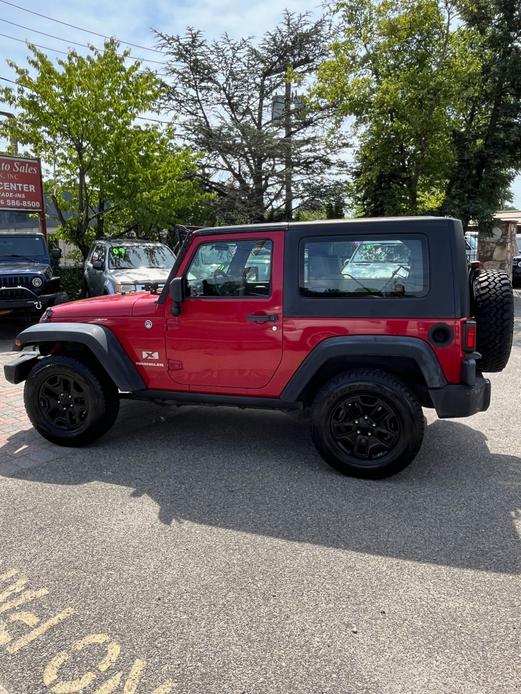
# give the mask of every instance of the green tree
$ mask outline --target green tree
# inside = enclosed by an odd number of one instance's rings
[[[336,106],[339,118],[349,118],[357,137],[358,147],[355,154],[353,192],[358,211],[368,215],[425,213],[438,208],[442,202],[444,187],[453,165],[453,153],[448,112],[454,93],[469,67],[465,58],[465,46],[452,31],[457,9],[448,1],[440,6],[438,0],[341,0],[334,7],[338,22],[338,38],[331,47],[331,56],[319,67],[317,85],[313,95],[321,101]]]
[[[466,223],[472,218],[478,222],[481,230],[486,232],[490,227],[494,213],[510,200],[510,187],[516,173],[521,170],[521,3],[517,0],[460,0],[461,23],[457,33],[464,33],[467,38],[467,50],[475,65],[471,81],[463,85],[455,105],[451,134],[456,162],[447,183],[442,210],[460,218]]]
[[[478,220],[481,229],[490,224],[493,215],[509,198],[509,188],[514,176],[521,168],[521,5],[518,0],[340,0],[332,7],[337,20],[338,38],[331,47],[331,56],[319,66],[315,98],[338,108],[339,119],[348,118],[359,138],[353,169],[353,190],[359,213],[372,215],[440,212],[461,218],[466,225],[470,219]]]
[[[268,219],[289,219],[310,198],[309,185],[328,180],[335,169],[339,140],[328,146],[323,125],[327,115],[324,111],[307,109],[302,97],[295,97],[294,88],[309,77],[325,54],[328,41],[328,25],[324,20],[312,21],[308,16],[286,12],[278,26],[259,39],[234,39],[226,35],[210,42],[197,30],[189,29],[183,37],[159,33],[160,45],[170,59],[168,70],[170,87],[165,105],[180,116],[179,127],[186,142],[204,155],[200,177],[207,189],[215,192],[216,196],[213,206],[217,223],[244,222]]]
[[[3,98],[17,110],[17,117],[2,124],[3,134],[13,138],[26,148],[29,154],[41,157],[49,173],[45,188],[55,204],[61,224],[60,231],[62,237],[78,246],[84,258],[94,237],[134,230],[140,235],[151,234],[178,221],[186,221],[197,212],[205,197],[196,179],[197,161],[189,151],[175,146],[172,127],[162,129],[156,125],[139,126],[134,122],[141,114],[156,109],[163,88],[155,73],[141,69],[139,63],[124,65],[128,52],[119,53],[117,41],[107,41],[103,51],[92,50],[85,58],[71,50],[65,59],[54,63],[34,46],[30,46],[29,70],[10,63],[17,73],[17,87],[2,89]]]

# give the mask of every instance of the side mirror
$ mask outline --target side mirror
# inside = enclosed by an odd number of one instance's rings
[[[52,248],[51,251],[51,258],[56,261],[60,260],[62,256],[62,250],[59,248]]]
[[[99,260],[96,260],[92,262],[92,266],[94,270],[101,271],[104,269],[103,262]]]
[[[179,315],[181,312],[181,304],[185,298],[184,291],[184,279],[181,277],[177,277],[172,279],[169,285],[169,295],[173,302],[172,307],[172,311],[173,315]]]

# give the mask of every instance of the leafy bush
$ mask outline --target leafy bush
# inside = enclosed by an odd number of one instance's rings
[[[83,267],[65,267],[57,269],[57,274],[60,278],[61,289],[66,292],[71,300],[82,298],[83,292]]]

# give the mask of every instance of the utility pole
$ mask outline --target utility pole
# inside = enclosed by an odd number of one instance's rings
[[[293,209],[292,190],[292,124],[291,111],[292,97],[291,90],[292,86],[291,81],[286,80],[285,88],[284,107],[285,153],[285,169],[284,176],[285,198],[285,213],[286,221],[291,221]]]

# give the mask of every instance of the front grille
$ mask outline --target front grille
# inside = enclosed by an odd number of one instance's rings
[[[32,277],[26,275],[18,276],[0,276],[0,287],[19,287],[19,286],[31,288],[31,283]]]
[[[0,292],[0,299],[24,299],[29,298],[29,294],[19,287],[25,287],[34,292],[35,290],[32,286],[31,281],[33,277],[25,275],[19,276],[0,276],[0,287],[5,289]]]

